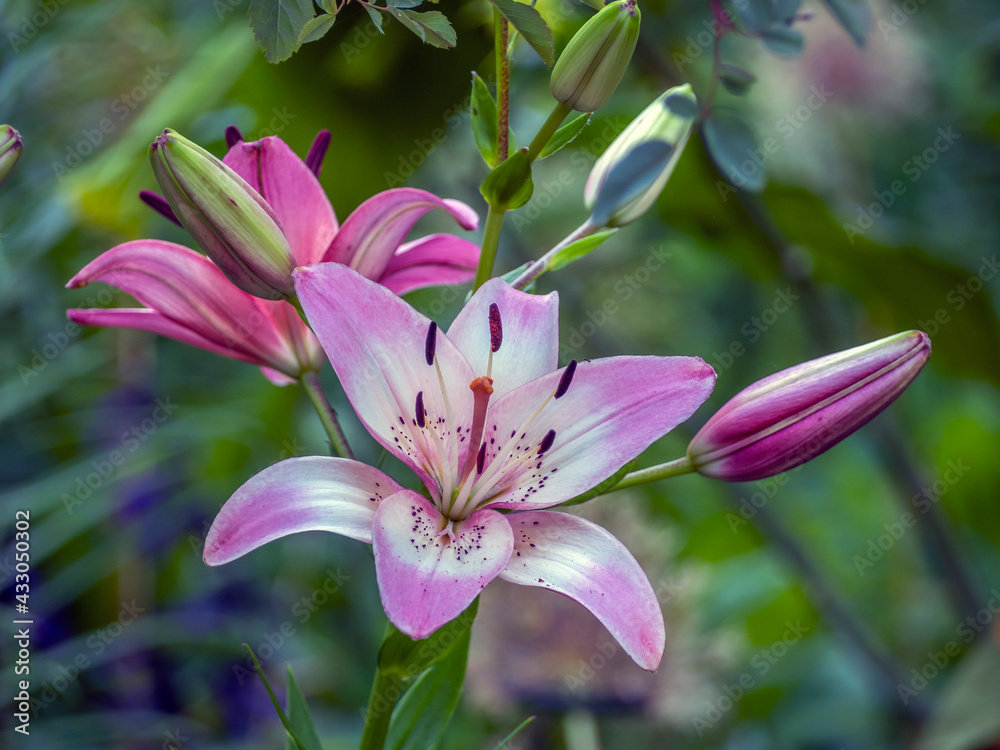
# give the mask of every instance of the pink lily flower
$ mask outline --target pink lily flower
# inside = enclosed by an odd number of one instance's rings
[[[558,297],[523,294],[495,278],[479,288],[446,333],[389,291],[339,264],[322,264],[294,271],[296,292],[358,416],[375,439],[419,475],[427,495],[403,488],[380,470],[346,459],[319,457],[292,458],[268,468],[246,482],[224,505],[207,535],[204,558],[210,566],[229,562],[272,540],[301,531],[326,530],[372,544],[380,594],[388,619],[411,638],[422,639],[461,613],[493,578],[559,591],[590,610],[643,669],[654,670],[664,650],[664,627],[659,603],[642,569],[623,545],[604,529],[575,515],[547,510],[597,485],[694,412],[714,387],[715,372],[698,357],[615,357],[558,366]]]
[[[383,191],[363,203],[341,225],[317,178],[330,134],[323,130],[304,162],[276,135],[248,144],[232,129],[226,133],[230,149],[222,161],[264,198],[276,216],[298,266],[331,261],[349,266],[400,295],[430,285],[463,283],[473,278],[480,250],[476,244],[451,234],[437,234],[402,243],[418,219],[434,207],[446,211],[465,229],[476,229],[479,216],[467,205],[455,200],[441,199],[426,191],[408,188]],[[236,288],[210,259],[185,247],[160,240],[140,240],[116,246],[95,259],[72,278],[66,287],[79,288],[97,280],[111,284],[134,297],[145,307],[110,309],[71,309],[66,312],[72,321],[85,325],[134,328],[154,332],[232,358],[258,365],[271,381],[282,386],[323,365],[321,344],[287,302],[258,299]],[[179,224],[162,197],[144,191],[141,197],[164,216]]]

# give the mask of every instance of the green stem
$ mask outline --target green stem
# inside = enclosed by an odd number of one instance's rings
[[[695,472],[695,468],[691,463],[687,455],[669,462],[626,474],[621,481],[610,490],[612,492],[660,480]]]
[[[383,750],[388,731],[393,709],[401,693],[401,688],[397,677],[383,673],[380,669],[376,668],[367,708],[365,722],[359,750]]]
[[[473,291],[477,290],[488,280],[492,277],[494,265],[499,243],[500,234],[506,209],[500,208],[490,205],[486,219],[480,257],[474,284]]]
[[[534,280],[548,270],[547,265],[557,253],[571,244],[594,233],[601,226],[591,223],[589,218],[587,221],[532,264],[511,284],[512,288],[522,290]]]
[[[340,425],[335,411],[322,389],[316,372],[311,371],[304,373],[300,381],[304,390],[312,403],[322,423],[331,444],[331,453],[338,456],[351,459],[355,457],[349,446],[345,435]]]
[[[504,162],[508,158],[509,140],[509,97],[510,63],[508,55],[508,47],[509,29],[507,19],[494,7],[495,31],[495,43],[498,115],[498,164]]]
[[[559,102],[531,142],[528,149],[528,160],[533,162],[537,158],[572,108],[566,104]]]

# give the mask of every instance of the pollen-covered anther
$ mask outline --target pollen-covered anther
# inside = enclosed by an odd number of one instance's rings
[[[577,367],[577,360],[572,360],[563,372],[554,395],[555,400],[561,398],[568,390],[571,383]]]
[[[555,438],[556,434],[554,430],[549,430],[543,438],[536,453],[539,455],[543,454],[551,448]]]
[[[423,392],[419,391],[416,397],[415,410],[415,414],[417,425],[422,428],[425,426],[425,411],[423,401]]]
[[[501,346],[503,335],[501,318],[499,308],[496,303],[492,303],[489,308],[489,319],[491,343],[491,353],[497,352]]]
[[[437,324],[431,320],[428,331],[425,343],[425,360],[428,366],[432,366],[434,363],[434,359],[436,347],[436,338]]]

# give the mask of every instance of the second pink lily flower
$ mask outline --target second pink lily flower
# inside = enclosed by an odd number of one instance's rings
[[[473,242],[450,234],[433,234],[408,243],[403,242],[417,220],[434,207],[447,211],[464,230],[478,227],[478,215],[461,201],[442,199],[426,191],[403,187],[384,191],[363,202],[340,226],[332,207],[317,179],[328,139],[326,132],[319,135],[305,163],[278,137],[272,136],[251,143],[233,139],[223,163],[259,193],[274,211],[299,267],[328,261],[346,265],[400,295],[426,286],[461,283],[472,280],[480,251]],[[94,281],[108,282],[136,298],[145,307],[110,309],[70,309],[69,319],[85,325],[133,328],[155,332],[225,356],[258,365],[271,381],[282,386],[323,365],[320,344],[289,303],[259,299],[236,288],[210,259],[183,246],[159,240],[140,240],[113,247],[82,269],[66,286],[77,289]],[[171,213],[164,203],[157,207],[170,218]]]

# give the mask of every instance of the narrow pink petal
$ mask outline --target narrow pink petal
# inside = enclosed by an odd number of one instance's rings
[[[67,310],[67,317],[74,322],[83,325],[112,328],[116,327],[142,330],[166,336],[190,345],[198,347],[217,354],[260,366],[266,365],[264,361],[238,349],[221,346],[201,336],[196,332],[173,321],[154,310],[129,308],[116,308],[110,309],[88,308]]]
[[[440,535],[449,523],[431,502],[416,492],[403,490],[384,499],[376,512],[373,530],[373,547],[378,583],[384,608],[389,619],[399,630],[414,639],[423,639],[463,612],[483,589],[508,563],[513,547],[511,528],[502,514],[491,510],[479,511],[452,526],[449,535]]]
[[[156,240],[139,240],[117,246],[105,252],[85,267],[66,285],[70,288],[78,288],[95,281],[108,283],[135,297],[138,301],[217,347],[216,351],[247,361],[262,362],[283,372],[296,373],[301,368],[292,349],[273,325],[270,310],[285,303],[260,300],[237,289],[208,258],[182,246]]]
[[[401,246],[391,259],[383,275],[377,281],[399,295],[428,286],[458,284],[473,280],[481,249],[477,244],[450,234],[434,234]]]
[[[399,490],[399,485],[377,469],[348,459],[315,456],[293,458],[274,464],[247,481],[223,506],[208,532],[204,549],[204,561],[210,565],[220,565],[242,556],[270,541],[295,533],[306,531],[327,531],[370,543],[376,510],[381,501]]]
[[[332,207],[314,173],[292,150],[286,143],[274,135],[257,141],[236,143],[222,160],[261,194],[277,215],[298,264],[303,265],[319,262],[337,230],[337,221]]]
[[[662,659],[665,643],[664,621],[657,598],[643,570],[622,543],[603,528],[576,516],[560,512],[540,511],[506,515],[513,531],[514,551],[507,566],[500,574],[501,579],[522,585],[546,588],[570,597],[591,611],[641,668],[654,672]]]
[[[439,198],[426,191],[410,188],[396,188],[379,193],[363,203],[347,218],[327,250],[322,260],[346,264],[370,279],[378,279],[383,276],[392,258],[418,219],[434,208],[445,210],[465,229],[475,229],[478,224],[478,216],[470,207],[459,201]]]
[[[448,395],[448,404],[444,400],[436,366],[426,364],[425,349],[430,321],[389,290],[338,263],[323,263],[297,269],[293,275],[298,297],[341,382],[345,392],[361,421],[381,444],[415,470],[436,497],[441,497],[443,477],[455,477],[465,452],[467,435],[450,432],[457,426],[470,426],[474,395],[468,386],[475,376],[466,359],[441,331],[436,334],[436,357]],[[424,429],[418,427],[415,408],[419,392],[427,415]]]
[[[558,295],[554,292],[544,296],[529,294],[515,290],[499,279],[491,279],[478,290],[460,312],[448,331],[448,336],[459,348],[470,362],[477,375],[486,375],[491,347],[489,312],[490,304],[497,304],[501,317],[503,336],[501,347],[492,357],[493,402],[509,391],[555,370],[558,362]]]
[[[491,408],[487,420],[487,436],[496,440],[487,443],[486,468],[474,491],[484,496],[487,482],[499,478],[489,495],[494,498],[488,506],[529,510],[548,507],[570,499],[601,482],[677,425],[689,418],[713,390],[716,374],[704,361],[691,357],[616,357],[580,362],[566,393],[559,398],[548,398],[555,393],[563,371],[554,372],[507,393]],[[555,432],[549,448],[539,455],[538,451],[549,430]],[[485,497],[474,499],[479,505]]]

